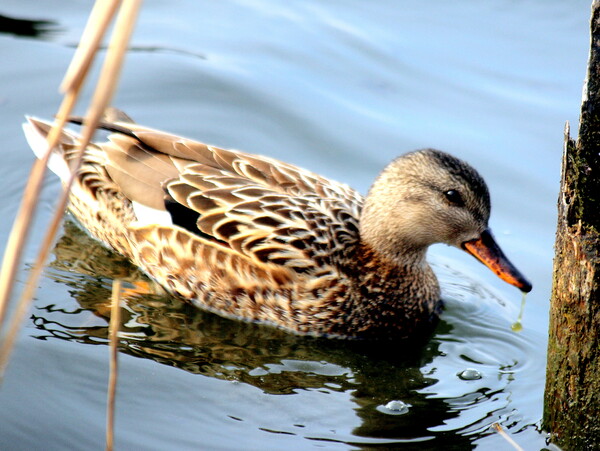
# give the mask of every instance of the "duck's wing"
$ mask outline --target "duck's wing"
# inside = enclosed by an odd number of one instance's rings
[[[115,123],[117,133],[110,136],[111,145],[105,147],[109,161],[107,169],[112,178],[132,201],[155,207],[159,204],[169,212],[173,222],[215,245],[221,246],[263,263],[271,263],[292,269],[297,272],[314,272],[331,263],[331,258],[358,239],[358,219],[363,197],[347,186],[324,178],[303,169],[269,158],[219,148],[129,123]],[[155,192],[158,185],[163,191],[159,200]],[[154,200],[148,201],[148,192],[153,192]]]
[[[261,264],[283,266],[297,273],[320,274],[331,271],[336,259],[358,240],[358,219],[363,200],[361,195],[349,187],[289,164],[265,157],[219,148],[128,122],[102,123],[102,128],[111,131],[107,142],[94,144],[94,149],[101,149],[104,160],[97,156],[86,157],[80,173],[91,173],[95,182],[99,175],[97,165],[101,164],[113,183],[132,204],[149,207],[151,213],[143,217],[136,211],[139,227],[157,224],[164,231],[173,226],[185,229],[207,244],[232,254],[238,254]],[[166,224],[158,212],[168,212],[173,225]]]

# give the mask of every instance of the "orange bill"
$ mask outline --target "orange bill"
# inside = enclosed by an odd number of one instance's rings
[[[483,263],[504,281],[519,288],[523,292],[530,292],[533,286],[508,259],[495,241],[489,229],[484,231],[479,239],[469,241],[462,243],[462,248]]]

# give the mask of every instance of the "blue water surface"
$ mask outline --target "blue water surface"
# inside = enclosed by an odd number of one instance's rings
[[[122,331],[115,439],[117,449],[461,449],[513,449],[491,426],[498,422],[523,449],[542,449],[546,442],[541,429],[549,298],[564,121],[576,128],[588,48],[589,1],[363,1],[183,0],[144,3],[114,103],[141,123],[218,145],[271,156],[352,185],[364,194],[384,164],[403,152],[422,147],[441,148],[469,161],[488,180],[493,204],[491,227],[507,255],[533,281],[520,334],[510,330],[519,313],[520,294],[466,254],[443,246],[433,246],[429,257],[441,281],[447,306],[441,326],[424,350],[409,357],[406,349],[387,349],[383,354],[337,342],[298,337],[278,330],[221,319],[161,294],[127,296]],[[144,278],[118,256],[112,255],[67,224],[44,276],[0,390],[0,449],[97,449],[104,446],[106,393],[108,375],[107,306],[112,278]],[[57,89],[82,31],[92,2],[73,0],[5,0],[0,14],[16,21],[0,21],[0,157],[0,251],[4,247],[33,158],[20,130],[24,114],[51,118],[61,100]],[[39,212],[18,278],[18,287],[22,286],[60,189],[57,179],[48,175]],[[398,414],[385,407],[393,400],[409,404],[407,413]],[[79,113],[83,113],[92,89],[88,85]],[[465,370],[480,377],[460,378]]]

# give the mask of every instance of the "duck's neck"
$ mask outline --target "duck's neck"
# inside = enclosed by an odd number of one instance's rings
[[[403,254],[401,259],[388,257],[379,253],[366,243],[362,242],[356,246],[353,258],[353,270],[351,276],[353,287],[348,306],[349,310],[348,315],[350,320],[361,324],[357,326],[365,337],[381,335],[397,338],[409,337],[417,333],[417,329],[423,329],[436,318],[440,308],[440,293],[437,279],[425,258],[425,252]]]

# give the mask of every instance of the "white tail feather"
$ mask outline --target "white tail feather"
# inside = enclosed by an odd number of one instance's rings
[[[31,123],[28,122],[23,124],[23,129],[28,143],[36,156],[40,159],[44,157],[48,149],[46,137],[39,132]],[[70,175],[70,170],[65,160],[57,150],[53,150],[48,161],[48,168],[58,176],[63,182],[67,181]]]

